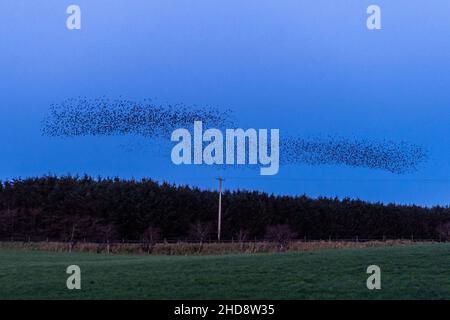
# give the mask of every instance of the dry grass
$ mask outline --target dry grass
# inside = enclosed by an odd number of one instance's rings
[[[281,245],[275,242],[215,243],[188,243],[184,242],[172,243],[159,243],[149,247],[141,244],[119,243],[110,244],[86,243],[81,242],[71,246],[70,243],[58,242],[0,242],[0,248],[32,250],[42,250],[56,252],[68,252],[72,251],[77,252],[120,254],[142,254],[165,255],[209,255],[262,253],[288,251],[296,252],[326,249],[359,248],[401,245],[410,245],[419,243],[409,240],[388,240],[384,241],[371,241],[361,242],[339,241],[294,241],[290,242],[286,245]]]

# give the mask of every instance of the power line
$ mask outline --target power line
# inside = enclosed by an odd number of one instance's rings
[[[307,182],[362,182],[360,183],[369,182],[418,182],[441,183],[450,183],[450,178],[313,178],[288,178],[266,177],[256,177],[234,176],[227,176],[227,180],[238,180],[259,181],[264,182],[264,181]],[[165,181],[172,180],[178,180],[201,181],[210,181],[211,178],[207,177],[185,177],[181,176],[179,177],[173,177],[161,179],[156,178],[155,180]]]

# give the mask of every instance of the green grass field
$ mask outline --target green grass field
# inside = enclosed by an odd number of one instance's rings
[[[325,250],[310,252],[221,256],[140,256],[104,255],[73,253],[56,253],[33,251],[0,250],[0,299],[208,299],[450,299],[450,244],[430,244],[426,245]],[[82,290],[69,291],[66,287],[66,267],[72,264],[80,265],[82,272]],[[372,264],[380,265],[382,272],[382,290],[369,291],[366,287],[366,267]]]

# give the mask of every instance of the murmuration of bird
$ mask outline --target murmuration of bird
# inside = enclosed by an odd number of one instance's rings
[[[238,128],[233,111],[210,106],[193,106],[182,104],[166,104],[156,103],[151,100],[136,101],[122,98],[112,99],[106,97],[94,98],[79,97],[67,99],[59,103],[51,105],[48,113],[42,123],[42,133],[47,136],[54,137],[107,136],[127,135],[144,137],[152,140],[159,139],[170,139],[172,132],[179,128],[193,127],[194,121],[201,121],[205,127],[224,128],[234,127]],[[280,130],[280,164],[285,165],[293,164],[320,165],[341,165],[382,170],[397,174],[404,174],[416,171],[428,158],[428,151],[423,147],[406,141],[378,140],[337,137],[301,137],[293,135],[283,136],[283,130]]]

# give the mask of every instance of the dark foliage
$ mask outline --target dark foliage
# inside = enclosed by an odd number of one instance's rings
[[[194,237],[203,240],[216,239],[215,230],[218,200],[218,193],[185,186],[176,186],[165,183],[159,184],[151,180],[94,179],[90,177],[60,177],[48,176],[3,182],[0,186],[0,238],[45,238],[68,241],[79,241],[86,239],[91,241],[132,240],[146,239],[153,243],[156,239],[184,240]],[[360,200],[320,198],[314,199],[304,196],[276,196],[257,192],[238,191],[223,193],[223,206],[222,239],[263,239],[272,225],[287,225],[289,232],[300,238],[317,239],[384,238],[440,238],[442,226],[450,221],[450,209],[446,207],[425,208],[414,206],[385,205],[378,203],[368,203]]]

